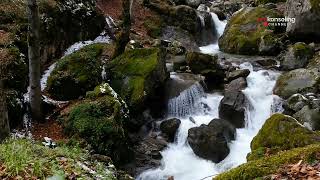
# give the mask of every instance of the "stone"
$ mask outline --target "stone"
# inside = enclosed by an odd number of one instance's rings
[[[228,143],[235,138],[235,134],[236,130],[229,122],[221,119],[214,119],[207,125],[201,125],[200,127],[196,127],[189,129],[188,134],[188,142],[190,146],[193,150],[195,154],[202,158],[210,160],[216,163],[221,161],[229,154],[229,150]]]
[[[178,129],[181,123],[181,120],[177,119],[178,118],[174,118],[172,119],[166,120],[162,122],[161,121],[160,128],[160,129],[163,133],[167,135],[170,141],[170,142],[174,142],[175,136]]]

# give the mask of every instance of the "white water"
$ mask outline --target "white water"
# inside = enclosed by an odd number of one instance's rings
[[[215,25],[217,33],[217,37],[220,38],[223,33],[227,23],[227,21],[220,21],[218,17],[215,13],[211,13],[211,15]],[[200,51],[203,53],[208,54],[217,54],[219,51],[218,41],[206,46],[200,47]]]
[[[207,124],[213,119],[218,117],[218,110],[219,104],[223,96],[218,94],[208,94],[196,93],[200,91],[195,91],[196,87],[191,87],[180,94],[180,96],[169,101],[169,114],[177,117],[181,119],[181,123],[174,143],[169,144],[167,148],[161,152],[163,158],[161,162],[161,166],[155,169],[146,170],[138,176],[136,180],[167,180],[171,175],[176,180],[191,180],[210,179],[214,176],[227,170],[235,167],[246,162],[246,156],[251,151],[250,146],[251,141],[261,128],[267,119],[274,113],[281,110],[281,104],[278,97],[273,95],[272,90],[280,73],[268,70],[264,70],[254,71],[251,63],[244,63],[240,65],[240,69],[249,69],[251,73],[247,78],[248,87],[243,91],[248,101],[246,112],[246,123],[245,128],[237,129],[236,134],[236,139],[229,143],[230,153],[224,160],[217,164],[200,158],[195,155],[187,142],[188,130],[193,127],[199,126],[202,124]],[[220,21],[216,15],[212,14],[213,21],[215,22],[217,32],[219,37],[221,36],[227,23]],[[219,52],[219,47],[217,42],[199,49],[204,53],[215,54]],[[195,124],[189,120],[188,115],[194,119]],[[207,103],[209,110],[202,105]]]

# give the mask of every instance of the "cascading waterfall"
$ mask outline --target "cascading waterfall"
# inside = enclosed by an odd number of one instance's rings
[[[168,112],[170,115],[181,119],[181,124],[177,132],[175,142],[168,145],[166,149],[161,152],[162,157],[161,166],[155,169],[146,170],[138,176],[136,180],[166,180],[173,175],[175,180],[199,180],[210,179],[214,176],[229,169],[237,166],[246,162],[246,156],[251,151],[250,144],[253,138],[258,132],[267,119],[274,113],[281,111],[281,104],[279,98],[271,93],[280,73],[270,70],[261,70],[255,71],[250,63],[242,63],[239,68],[250,70],[250,74],[247,78],[248,87],[243,92],[248,100],[248,106],[246,109],[246,124],[245,128],[237,129],[236,139],[229,144],[230,152],[228,156],[220,163],[216,163],[197,157],[193,152],[187,142],[188,131],[190,128],[199,126],[202,124],[207,124],[215,118],[218,118],[218,107],[223,96],[219,94],[207,94],[201,95],[194,90],[198,88],[198,85],[192,86],[188,89],[184,91],[177,97],[170,100],[168,105],[169,109]],[[220,51],[217,43],[200,48],[203,53],[214,54]],[[223,33],[226,23],[219,20],[215,14],[212,14],[219,36]],[[190,121],[188,117],[192,117],[194,122]],[[201,105],[206,104],[208,108]]]
[[[169,100],[168,105],[168,114],[169,116],[182,117],[196,113],[198,104],[197,103],[201,98],[205,96],[204,90],[203,89],[201,85],[197,82],[189,88],[183,91],[179,96]]]

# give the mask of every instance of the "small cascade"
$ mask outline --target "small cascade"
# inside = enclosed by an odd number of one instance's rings
[[[205,96],[205,93],[203,87],[199,84],[201,83],[196,82],[196,83],[187,89],[180,93],[180,95],[176,97],[169,100],[168,105],[168,114],[169,116],[178,117],[185,117],[189,115],[194,114],[198,111],[198,104],[200,99]]]

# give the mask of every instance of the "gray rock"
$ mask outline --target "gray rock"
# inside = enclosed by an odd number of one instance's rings
[[[319,130],[320,128],[320,110],[319,108],[315,109],[312,109],[308,106],[304,106],[301,110],[293,115],[293,117],[300,121],[302,124],[306,124],[310,125],[311,129],[314,130]]]
[[[178,129],[181,123],[181,120],[177,119],[178,118],[174,118],[172,119],[166,120],[161,123],[160,125],[160,129],[163,133],[167,135],[169,139],[169,141],[173,142],[175,138],[176,132]]]
[[[227,80],[230,81],[234,80],[241,77],[245,78],[250,74],[250,70],[246,69],[238,69],[240,70],[236,70],[228,73],[227,76]]]
[[[202,158],[210,160],[216,163],[221,161],[229,154],[229,150],[228,143],[235,138],[236,129],[227,121],[220,119],[214,119],[207,125],[202,125],[199,127],[191,128],[188,132],[188,142],[190,146],[193,150],[195,154]]]

